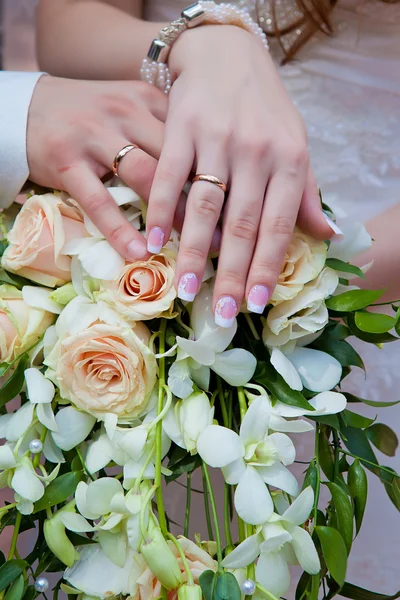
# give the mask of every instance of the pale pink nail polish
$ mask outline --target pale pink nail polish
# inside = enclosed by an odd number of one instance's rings
[[[131,259],[135,260],[143,258],[146,254],[147,252],[146,248],[145,241],[142,242],[138,240],[133,240],[128,244],[127,249],[128,254]]]
[[[269,297],[269,290],[265,285],[261,285],[257,284],[252,287],[249,293],[247,300],[247,307],[249,311],[258,314],[262,314],[267,304]]]
[[[193,273],[186,273],[180,277],[178,288],[178,298],[185,301],[192,302],[194,299],[198,289],[198,280],[197,276]]]
[[[340,228],[329,216],[324,213],[323,214],[323,215],[327,223],[334,233],[333,237],[329,239],[333,242],[337,242],[342,241],[344,237],[344,233],[343,232]]]
[[[218,301],[215,308],[215,323],[219,326],[224,328],[228,328],[232,326],[235,320],[237,313],[237,306],[236,302],[233,297],[229,296],[222,296]]]
[[[161,250],[163,246],[164,242],[164,233],[161,227],[155,226],[150,231],[148,235],[147,242],[147,248],[150,253],[154,254],[158,254]]]

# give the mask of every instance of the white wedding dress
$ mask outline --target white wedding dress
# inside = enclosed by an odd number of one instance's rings
[[[335,37],[317,35],[304,48],[293,63],[279,69],[292,98],[305,119],[308,131],[312,163],[326,202],[352,219],[366,220],[400,201],[400,3],[390,4],[373,0],[341,0],[334,12]],[[381,483],[371,475],[368,508],[363,528],[354,545],[346,580],[377,592],[392,594],[400,590],[400,573],[398,567],[398,541],[400,537],[400,516],[389,500]],[[348,390],[367,398],[384,401],[400,399],[400,344],[395,343],[382,349],[361,345],[360,349],[367,367],[367,378],[359,368],[354,371],[346,384]],[[145,5],[145,17],[150,20],[168,21],[176,18],[184,7],[189,4],[188,0],[149,0]],[[379,418],[400,433],[400,406],[382,409]],[[296,440],[299,459],[308,459],[312,453],[311,444],[299,435]],[[169,507],[172,519],[180,521],[183,500],[175,498]],[[400,471],[400,458],[393,461],[381,455],[382,462]],[[277,7],[283,10],[291,0],[278,0]],[[240,0],[240,5],[246,5],[246,0]],[[291,591],[290,600],[295,597]]]

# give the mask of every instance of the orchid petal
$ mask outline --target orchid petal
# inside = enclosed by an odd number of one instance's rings
[[[113,457],[114,449],[107,435],[101,435],[100,437],[88,446],[88,448],[85,460],[86,467],[91,474],[95,473],[104,468],[109,464]]]
[[[314,429],[314,425],[311,423],[302,419],[298,420],[287,420],[277,415],[271,415],[269,429],[277,432],[288,433],[301,433],[311,431]]]
[[[208,346],[199,341],[195,341],[184,338],[177,336],[176,340],[178,347],[182,350],[201,365],[209,366],[213,364],[215,360],[215,354],[213,350]]]
[[[222,568],[235,569],[245,567],[254,562],[260,553],[260,545],[262,541],[262,536],[258,533],[247,538],[225,557],[221,564]]]
[[[308,414],[315,416],[319,414],[336,414],[341,412],[346,409],[347,402],[346,397],[341,393],[328,391],[318,394],[309,400],[309,403],[315,408],[315,412],[311,412]]]
[[[184,443],[183,438],[178,422],[176,418],[175,412],[172,406],[163,420],[163,429],[169,438],[177,445],[182,448],[186,448]]]
[[[142,539],[142,535],[140,527],[140,514],[135,514],[128,519],[126,523],[128,542],[130,547],[136,552],[138,552]],[[148,510],[145,513],[145,528],[148,524]]]
[[[319,573],[321,567],[318,555],[311,537],[307,531],[300,527],[295,527],[290,529],[290,532],[292,536],[292,546],[298,561],[304,571],[312,575]]]
[[[82,515],[87,519],[95,520],[101,517],[101,513],[92,512],[88,506],[87,495],[88,485],[84,482],[79,482],[75,491],[75,499],[77,508]]]
[[[191,319],[191,325],[193,329],[196,341],[201,339],[201,343],[212,350],[216,353],[223,352],[230,344],[237,330],[237,324],[236,319],[230,328],[221,328],[216,325],[214,315],[212,309],[212,288],[208,283],[203,283],[200,290],[197,295],[193,304]]]
[[[240,348],[235,348],[216,355],[214,364],[211,366],[212,370],[222,377],[229,385],[236,386],[241,386],[247,383],[253,376],[256,368],[257,362],[256,358],[248,351]]]
[[[328,391],[334,388],[340,382],[342,374],[342,367],[338,360],[332,356],[322,351],[304,347],[296,347],[292,353],[287,357],[297,370],[299,374],[304,386],[311,391],[318,392]]]
[[[45,457],[49,462],[56,463],[64,463],[65,459],[63,455],[61,450],[57,447],[52,438],[51,435],[46,435],[46,437],[43,446],[43,453]]]
[[[245,453],[245,449],[239,436],[233,431],[224,427],[215,425],[211,425],[204,430],[197,439],[197,450],[202,459],[210,466],[216,468],[225,467],[236,460],[243,457]]]
[[[272,553],[264,553],[260,555],[256,569],[256,579],[262,586],[278,598],[285,594],[289,590],[290,584],[290,572],[287,564],[281,552],[274,552]]]
[[[99,526],[98,527],[103,530],[105,530],[105,531],[114,529],[117,525],[119,525],[123,518],[123,515],[121,514],[114,513],[109,516],[103,525]]]
[[[27,394],[29,399],[32,404],[40,404],[44,403],[47,404],[52,402],[55,392],[55,388],[51,381],[47,380],[40,370],[36,368],[27,368],[24,373],[27,389]]]
[[[34,406],[30,403],[26,403],[14,413],[8,423],[6,435],[7,440],[13,442],[17,442],[19,439],[31,425],[33,418]]]
[[[311,512],[314,502],[314,493],[310,485],[301,492],[301,493],[293,502],[282,515],[282,520],[288,521],[293,525],[299,526],[303,524],[308,518]]]
[[[70,512],[63,512],[59,512],[59,517],[66,528],[67,529],[74,532],[81,533],[94,531],[94,529],[88,522],[84,517],[76,513]]]
[[[36,410],[36,414],[38,419],[41,424],[49,430],[53,432],[58,432],[58,427],[51,404],[38,404]]]
[[[289,465],[293,463],[295,459],[296,455],[296,451],[293,443],[291,439],[286,435],[282,433],[272,433],[269,437],[269,441],[273,443],[278,454],[279,460],[285,465]]]
[[[239,458],[221,469],[226,482],[231,485],[236,485],[240,480],[243,476],[246,470],[246,464],[243,458]]]
[[[267,521],[273,513],[273,503],[268,489],[261,477],[255,468],[248,466],[245,473],[240,480],[235,492],[234,501],[236,510],[240,518],[246,523],[253,525],[260,525]]]
[[[7,469],[15,467],[17,463],[16,462],[13,452],[9,445],[5,444],[1,446],[0,447],[0,469]]]
[[[271,356],[270,360],[275,369],[282,377],[284,379],[291,389],[299,391],[303,390],[303,385],[300,377],[295,367],[282,351],[275,347],[272,349]]]
[[[171,366],[168,373],[168,386],[173,394],[174,395],[179,398],[185,398],[191,394],[193,390],[193,383],[191,379],[189,363],[188,359],[184,359],[182,360],[176,360]]]
[[[282,545],[292,540],[292,536],[290,534],[279,522],[275,523],[270,522],[265,525],[262,530],[263,537],[265,538],[260,547],[261,553],[269,552],[273,552],[280,549]]]
[[[268,430],[271,412],[269,403],[264,397],[259,397],[251,403],[243,419],[240,429],[240,436],[245,446],[260,442],[265,436]]]
[[[52,436],[54,441],[59,448],[65,451],[71,450],[85,440],[96,422],[95,417],[86,413],[78,411],[71,406],[62,409],[56,414],[55,418],[59,429],[58,432],[52,432]]]
[[[84,253],[80,254],[79,258],[84,268],[89,275],[97,279],[110,280],[114,280],[122,271],[125,265],[125,259],[105,240],[101,240]]]
[[[86,495],[86,501],[91,511],[102,515],[110,513],[110,504],[114,495],[123,491],[120,483],[118,480],[111,477],[103,477],[89,484]]]
[[[125,435],[123,437],[119,443],[120,448],[134,461],[138,460],[142,454],[147,440],[148,434],[148,427],[142,425],[132,429]]]
[[[127,555],[127,548],[126,537],[116,534],[101,529],[98,533],[98,540],[102,548],[107,557],[115,564],[121,568],[123,568],[125,564]]]
[[[281,463],[277,462],[271,466],[265,467],[259,467],[258,471],[264,482],[286,492],[292,496],[297,496],[298,492],[298,482],[292,473],[284,466]]]
[[[43,496],[45,488],[43,484],[36,476],[33,470],[33,468],[26,463],[21,461],[21,462],[16,468],[11,483],[11,487],[23,498],[32,502],[36,502]]]

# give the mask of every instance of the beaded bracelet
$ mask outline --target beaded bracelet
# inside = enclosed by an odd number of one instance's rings
[[[172,85],[170,72],[167,63],[169,53],[173,44],[184,30],[203,24],[227,24],[237,26],[259,37],[264,46],[268,51],[268,43],[266,35],[261,28],[251,17],[245,9],[227,3],[217,4],[215,2],[206,0],[195,4],[182,11],[181,17],[162,29],[151,45],[147,57],[143,59],[140,75],[141,79],[155,86],[168,95]]]

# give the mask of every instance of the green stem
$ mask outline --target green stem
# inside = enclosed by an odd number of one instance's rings
[[[311,595],[310,600],[318,600],[319,591],[320,587],[320,578],[319,574],[317,575],[313,575],[311,578]]]
[[[11,503],[13,504],[9,504],[1,508],[0,509],[0,519],[2,518],[4,514],[13,508],[15,508],[17,505],[17,503]]]
[[[268,598],[268,600],[278,600],[278,598],[258,583],[256,583],[256,588]]]
[[[156,498],[158,517],[162,533],[166,536],[168,532],[168,530],[164,506],[162,487],[161,471],[162,463],[162,422],[161,420],[157,423],[156,430],[156,445],[155,468],[155,485],[157,486],[156,493]],[[159,358],[159,386],[158,393],[157,416],[163,411],[164,404],[165,382],[165,358]],[[159,354],[164,354],[165,350],[166,319],[161,319],[159,342]]]
[[[188,538],[189,532],[190,520],[191,498],[191,472],[188,472],[187,475],[186,498],[185,520],[184,523],[184,536]]]
[[[17,512],[13,533],[10,548],[8,555],[8,559],[6,560],[10,561],[13,557],[15,553],[19,531],[22,519],[22,515],[18,510]]]
[[[194,584],[193,576],[188,563],[187,559],[181,546],[178,541],[172,534],[168,533],[167,535],[168,539],[172,541],[178,551],[187,576],[187,584],[193,586]]]
[[[38,419],[34,418],[31,423],[27,428],[22,434],[19,439],[14,448],[13,453],[16,458],[18,458],[18,455],[20,447],[29,431],[39,423]]]
[[[239,404],[241,421],[243,421],[247,411],[247,406],[246,397],[244,391],[242,387],[239,387],[237,391],[238,395]]]
[[[204,471],[202,468],[203,491],[203,496],[205,512],[205,516],[206,520],[208,535],[210,541],[214,541],[214,537],[212,525],[211,521],[209,501],[207,483],[204,473]]]
[[[316,487],[315,492],[313,514],[314,512],[314,527],[316,526],[317,522],[318,500],[319,502],[320,488],[321,483],[320,480],[320,475],[319,452],[319,438],[320,432],[319,425],[320,424],[316,423],[315,438],[315,448],[314,453],[315,453],[314,457],[316,469]]]
[[[375,463],[364,458],[353,454],[344,450],[341,447],[339,450],[341,453],[351,457],[360,461],[368,464],[378,469],[386,472],[392,475],[393,477],[393,471],[390,470],[390,469]]]
[[[88,476],[91,480],[91,481],[95,481],[95,479],[91,473],[89,472],[87,468],[84,460],[80,450],[77,446],[75,449],[75,450],[79,458],[83,469]]]
[[[222,553],[222,547],[220,535],[218,517],[215,500],[207,466],[203,461],[202,466],[204,477],[206,482],[210,500],[211,509],[213,517],[214,522],[215,534],[217,546],[217,550],[218,570],[221,571]]]
[[[230,507],[230,495],[231,489],[229,485],[225,483],[224,486],[224,529],[225,539],[226,545],[230,552],[233,548],[233,544],[231,532],[230,526],[231,528],[230,510],[229,505]]]
[[[222,386],[222,382],[220,377],[217,377],[217,387],[218,393],[221,409],[223,420],[224,426],[227,427],[229,426],[229,419],[226,405],[225,398]]]
[[[150,451],[149,451],[145,461],[136,479],[133,487],[133,491],[134,493],[138,493],[139,488],[143,478],[143,475],[147,467],[153,458],[155,451],[155,444]]]
[[[238,532],[239,542],[243,542],[246,538],[245,527],[245,525],[243,521],[239,516],[238,519]]]
[[[143,540],[145,540],[147,536],[147,533],[145,525],[145,513],[148,508],[148,505],[151,501],[156,490],[156,485],[152,486],[143,499],[141,507],[140,516],[140,529],[142,536]]]
[[[245,313],[244,312],[246,320],[253,335],[255,339],[255,340],[259,341],[260,339],[260,338],[257,331],[255,327],[252,319],[250,315],[251,314]]]
[[[35,470],[38,466],[40,461],[41,453],[41,452],[34,456],[33,463],[33,467]],[[47,433],[47,428],[43,427],[43,429],[40,436],[40,441],[44,444]]]

